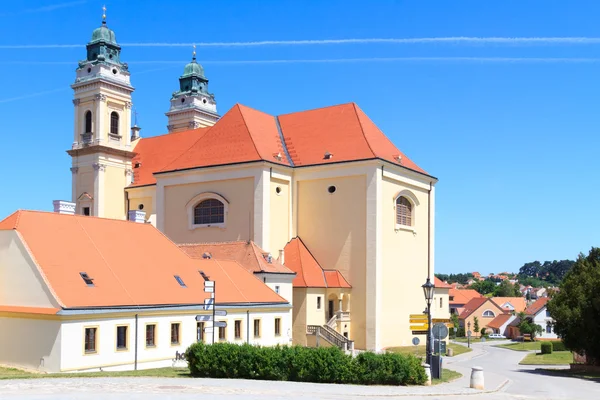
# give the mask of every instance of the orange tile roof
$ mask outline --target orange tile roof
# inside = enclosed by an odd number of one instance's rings
[[[434,286],[437,288],[450,288],[452,287],[448,284],[440,280],[439,278],[435,277],[434,278]]]
[[[523,297],[494,297],[490,299],[500,307],[507,311],[511,308],[506,307],[502,307],[504,304],[509,303],[513,306],[516,312],[520,312],[525,311],[526,307],[526,299]]]
[[[236,103],[214,126],[206,130],[206,134],[202,135],[192,146],[157,172],[162,172],[209,166],[266,160],[284,165],[291,165],[286,157],[280,138],[275,117]],[[279,152],[282,156],[281,162],[275,157]]]
[[[489,323],[487,325],[489,328],[498,329],[502,327],[512,316],[511,314],[503,313],[505,314],[500,314]]]
[[[465,304],[464,309],[460,315],[459,314],[459,318],[464,319],[471,315],[474,312],[478,309],[490,299],[483,297],[479,298],[475,298],[471,299],[468,303]]]
[[[203,270],[217,282],[216,301],[220,303],[244,302],[261,303],[288,303],[282,298],[234,261],[196,260],[189,257],[152,225],[110,219],[34,211],[18,211],[0,224],[0,229],[16,229],[21,235],[40,271],[63,308],[74,308],[128,306],[145,306],[201,304],[208,295],[203,292],[203,280],[197,270]],[[94,287],[88,287],[80,276],[80,272],[85,272],[93,279]],[[187,287],[181,287],[173,275],[179,275]]]
[[[449,292],[449,296],[454,298],[450,300],[450,304],[467,304],[471,299],[475,298],[479,298],[484,297],[475,290],[471,289],[459,289],[451,288]]]
[[[297,274],[293,281],[293,287],[318,287],[341,288],[350,288],[351,286],[339,271],[324,270],[310,252],[299,237],[293,239],[284,247],[285,259],[285,265]]]
[[[334,106],[288,114],[276,117],[239,104],[234,105],[214,126],[154,137],[140,139],[134,150],[136,154],[132,164],[141,163],[140,168],[134,168],[134,182],[131,187],[155,184],[155,173],[203,167],[258,161],[267,161],[289,166],[300,166],[324,164],[379,158],[421,173],[427,174],[400,151],[355,103]],[[325,152],[333,154],[333,158],[325,159]],[[286,149],[291,159],[287,158]],[[401,161],[396,160],[400,155]]]
[[[526,308],[525,313],[527,315],[535,315],[546,306],[550,298],[546,297],[542,297]]]
[[[247,270],[251,272],[258,273],[262,272],[271,273],[293,274],[294,272],[281,264],[274,256],[271,263],[268,263],[264,256],[265,252],[253,242],[241,241],[233,242],[211,243],[185,244],[177,245],[187,254],[193,258],[202,259],[204,253],[210,253],[213,259],[222,260],[235,260]]]
[[[159,171],[187,150],[202,137],[207,133],[208,128],[200,128],[192,130],[146,138],[140,138],[134,149],[135,155],[132,161],[132,165],[134,173],[134,183],[129,187],[135,187],[155,184],[156,182],[153,173]],[[135,167],[139,162],[139,167]]]
[[[0,306],[0,312],[17,313],[33,314],[52,315],[56,314],[56,313],[61,310],[57,308],[35,307],[11,306]]]
[[[395,146],[379,129],[357,105],[352,103],[333,106],[283,115],[278,118],[291,158],[296,166],[314,165],[366,159],[380,158],[398,164],[395,157],[402,156],[400,165],[421,173],[427,174],[395,147]],[[327,159],[323,158],[326,152],[333,154],[333,158]]]

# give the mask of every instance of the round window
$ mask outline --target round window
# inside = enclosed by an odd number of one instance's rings
[[[118,73],[117,69],[113,69],[112,72],[113,74],[117,74]]]
[[[181,101],[181,103],[184,103],[185,102],[185,98],[182,98]]]
[[[207,102],[207,100],[205,99],[203,99],[203,103],[206,104]]]
[[[93,69],[89,68],[87,70],[88,73],[91,73],[91,70]]]
[[[330,186],[328,187],[328,191],[331,195],[332,194],[336,191],[336,186]]]
[[[280,194],[282,192],[282,188],[278,186],[277,186],[275,190],[277,194]]]
[[[143,210],[144,209],[144,205],[143,204],[139,204],[138,208],[139,210]]]

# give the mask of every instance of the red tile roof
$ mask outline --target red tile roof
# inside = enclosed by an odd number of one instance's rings
[[[204,253],[209,253],[213,259],[220,260],[234,260],[247,270],[254,273],[264,272],[269,273],[293,274],[294,272],[281,264],[274,256],[271,263],[267,262],[264,256],[265,252],[253,242],[241,241],[233,242],[211,243],[185,244],[177,245],[187,254],[193,258],[202,259]]]
[[[452,287],[448,284],[440,280],[439,278],[435,277],[434,278],[434,286],[437,288],[450,288]]]
[[[459,315],[459,318],[464,319],[471,315],[474,312],[478,309],[490,299],[483,297],[480,298],[474,298],[470,300],[467,304],[465,304],[463,312]]]
[[[133,166],[141,162],[140,168],[134,168],[134,182],[131,187],[155,184],[154,173],[263,160],[288,166],[292,165],[286,154],[286,148],[295,166],[316,165],[379,158],[421,173],[427,174],[400,151],[355,103],[334,106],[282,115],[278,118],[239,104],[234,105],[214,126],[154,137],[140,139],[134,150]],[[334,155],[328,159],[324,158],[326,151]]]
[[[527,315],[535,315],[545,307],[550,299],[550,298],[546,297],[542,297],[529,306],[525,311],[526,316]]]
[[[324,270],[310,252],[300,238],[294,238],[284,247],[285,261],[285,266],[289,268],[297,274],[293,282],[293,287],[318,287],[341,288],[350,288],[351,286],[339,271],[335,270]]]
[[[506,303],[510,303],[514,308],[515,312],[520,312],[525,311],[526,307],[526,301],[524,297],[494,297],[490,299],[500,307],[506,310],[510,310],[510,307],[503,307]]]
[[[454,299],[449,301],[451,305],[461,304],[466,305],[471,299],[475,298],[479,298],[484,297],[479,293],[472,289],[459,289],[451,288],[448,295]]]
[[[496,318],[486,325],[490,328],[496,329],[500,329],[512,316],[511,314],[499,314]]]
[[[154,184],[156,183],[153,173],[161,170],[175,159],[185,152],[196,142],[207,133],[208,128],[201,128],[192,130],[147,138],[141,138],[134,148],[135,156],[132,161],[132,165],[134,174],[134,183],[129,187],[135,187]],[[140,166],[136,168],[136,163]]]
[[[203,292],[203,280],[197,270],[202,270],[217,282],[216,302],[221,303],[245,302],[258,303],[288,303],[235,261],[196,260],[189,257],[152,225],[101,218],[32,211],[18,211],[0,223],[0,229],[14,229],[19,232],[46,282],[63,308],[126,306],[147,306],[201,304],[208,295]],[[79,272],[86,272],[93,280],[94,286],[89,288],[81,277]],[[179,275],[187,287],[181,287],[173,275]]]

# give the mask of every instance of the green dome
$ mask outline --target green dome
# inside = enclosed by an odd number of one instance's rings
[[[98,28],[93,31],[92,36],[91,43],[99,41],[102,41],[116,44],[116,38],[114,32],[108,28],[103,24],[102,26]]]
[[[192,61],[185,66],[183,76],[187,76],[194,75],[204,76],[204,71],[202,66],[196,62],[195,57]]]

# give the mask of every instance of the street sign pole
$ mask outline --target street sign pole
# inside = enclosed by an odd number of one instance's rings
[[[213,291],[211,294],[211,298],[213,299],[212,320],[213,329],[212,336],[212,344],[214,344],[215,340],[215,301],[214,301],[216,289],[216,283],[217,282],[213,281]]]

